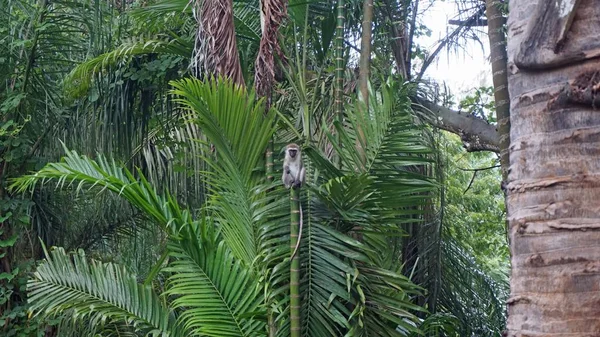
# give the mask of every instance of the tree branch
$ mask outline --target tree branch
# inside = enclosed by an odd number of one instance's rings
[[[499,153],[499,138],[496,126],[489,123],[482,119],[465,112],[455,111],[451,109],[437,105],[431,102],[423,100],[417,100],[417,103],[433,113],[435,119],[432,123],[432,125],[460,136],[464,147],[468,152],[489,151]]]
[[[485,11],[485,6],[481,6],[478,11],[471,16],[468,20],[464,21],[464,23],[456,28],[455,30],[440,41],[437,47],[424,61],[419,73],[416,78],[417,82],[421,80],[425,72],[430,65],[436,58],[446,45],[460,34],[466,28],[472,27],[472,24],[481,20],[480,18]]]
[[[473,27],[480,27],[487,26],[488,24],[488,20],[484,19],[480,19],[473,22],[469,20],[449,20],[448,23],[450,25],[466,26]]]
[[[502,165],[495,165],[491,166],[482,168],[478,168],[470,169],[465,168],[457,167],[459,170],[472,172],[476,172],[480,171],[489,170],[502,167],[500,166]]]

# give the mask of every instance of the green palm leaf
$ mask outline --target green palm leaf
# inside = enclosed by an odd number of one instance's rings
[[[236,29],[236,35],[241,38],[249,39],[253,41],[258,42],[260,38],[260,21],[259,16],[258,1],[254,0],[234,0],[233,5],[234,22]],[[183,13],[192,17],[192,7],[188,0],[163,0],[145,7],[139,8],[132,11],[133,16],[145,21],[150,20],[164,20],[165,16],[175,13]]]
[[[265,334],[264,312],[261,306],[262,300],[262,294],[257,277],[240,261],[235,259],[233,255],[223,241],[217,243],[209,241],[202,242],[196,232],[189,227],[184,232],[182,240],[171,241],[168,246],[172,259],[165,271],[173,273],[168,280],[168,289],[167,294],[175,296],[172,303],[173,307],[184,309],[179,320],[181,325],[188,333],[204,336],[259,336]]]
[[[247,94],[245,90],[229,81],[213,80],[204,83],[194,78],[171,82],[175,89],[173,93],[179,96],[178,101],[191,112],[191,120],[198,125],[215,150],[215,155],[207,155],[203,158],[212,170],[206,174],[212,194],[210,206],[216,213],[217,222],[222,229],[224,238],[236,257],[250,266],[257,256],[259,249],[258,231],[265,220],[264,206],[268,200],[261,185],[264,181],[264,175],[257,171],[259,167],[263,167],[264,153],[269,140],[275,132],[274,110],[264,114],[264,107],[261,101],[255,103],[253,93]]]
[[[440,295],[437,302],[438,311],[452,314],[458,322],[455,326],[462,336],[470,335],[479,336],[495,336],[505,328],[506,314],[504,303],[508,297],[508,284],[494,280],[488,275],[475,260],[460,244],[457,240],[445,234],[441,249],[441,269]]]
[[[154,54],[167,54],[180,56],[187,59],[191,55],[193,48],[193,42],[191,38],[183,38],[185,37],[170,39],[164,38],[140,38],[138,37],[125,42],[110,52],[104,53],[77,65],[65,79],[64,83],[67,92],[75,90],[80,93],[86,93],[89,88],[94,74],[122,62],[127,61],[132,57],[137,55]]]
[[[38,182],[47,182],[53,180],[57,180],[57,186],[75,186],[75,191],[79,191],[85,188],[90,189],[96,188],[102,191],[107,190],[116,193],[129,201],[132,205],[152,218],[162,228],[166,230],[170,227],[176,230],[191,219],[188,211],[180,209],[178,205],[169,195],[165,197],[158,195],[154,189],[140,173],[140,180],[136,179],[130,171],[118,165],[114,160],[110,161],[100,154],[96,162],[84,155],[80,155],[65,148],[66,156],[58,163],[50,163],[34,174],[22,176],[13,180],[10,188],[18,192],[23,192],[34,188]]]
[[[93,327],[115,320],[123,322],[140,332],[164,336],[179,336],[175,326],[175,318],[150,286],[138,284],[135,276],[127,272],[123,267],[113,264],[94,261],[88,262],[82,250],[75,254],[68,254],[61,248],[57,248],[50,252],[46,252],[46,259],[37,269],[32,278],[28,283],[29,299],[32,312],[48,314],[62,314],[70,310],[74,319],[84,322]]]
[[[361,244],[360,249],[347,247],[332,254],[337,257],[345,253],[343,261],[352,268],[347,274],[350,279],[346,281],[347,295],[339,297],[348,309],[338,310],[346,319],[350,333],[354,335],[395,336],[406,335],[406,331],[415,331],[417,323],[414,313],[423,309],[413,303],[413,299],[422,290],[400,273],[398,262],[390,251],[391,238],[402,236],[402,223],[419,221],[422,210],[436,185],[415,169],[429,164],[430,149],[420,141],[422,131],[414,127],[411,115],[410,103],[402,92],[408,89],[385,85],[377,92],[371,92],[370,109],[356,107],[361,101],[346,108],[347,121],[345,125],[336,122],[336,135],[328,134],[330,141],[341,157],[343,170],[337,168],[315,149],[308,151],[308,156],[322,174],[320,185],[313,190],[321,203],[330,213],[329,218],[337,219],[334,223],[341,235],[359,236]],[[365,150],[366,158],[360,158],[354,149],[358,141]],[[357,125],[362,127],[365,136],[364,141],[357,138]],[[351,254],[356,251],[362,252],[362,258],[358,259]],[[319,265],[315,272],[324,267]],[[393,92],[401,92],[397,97]],[[337,141],[339,136],[341,146]]]

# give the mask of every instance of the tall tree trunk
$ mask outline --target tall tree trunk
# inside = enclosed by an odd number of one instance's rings
[[[409,73],[406,67],[407,65],[406,58],[409,53],[411,46],[406,46],[407,42],[407,37],[403,25],[405,21],[399,19],[397,13],[396,13],[398,5],[393,1],[389,0],[384,0],[382,6],[378,6],[387,20],[387,21],[391,43],[392,52],[395,60],[397,73],[405,79],[409,80]]]
[[[412,48],[414,41],[414,36],[416,31],[417,25],[417,17],[419,5],[420,0],[411,1],[410,11],[411,11],[410,27],[407,39],[405,61],[406,67],[405,65],[406,71],[406,79],[411,79],[412,57]]]
[[[511,133],[509,182],[507,192],[512,258],[511,293],[508,304],[507,336],[598,336],[600,329],[600,136],[600,114],[596,109],[600,104],[598,92],[600,85],[600,7],[597,0],[564,0],[550,1],[512,0],[510,4],[508,45],[509,65],[509,88],[511,100]]]
[[[501,6],[504,4],[499,0],[486,0],[486,12],[488,28],[488,35],[490,46],[490,56],[492,68],[497,126],[497,133],[499,140],[499,151],[502,180],[501,186],[505,189],[508,178],[509,165],[510,125],[510,101],[508,89],[506,38],[504,31],[505,18],[502,13]],[[508,218],[505,221],[505,227],[508,232]],[[505,198],[505,206],[506,204],[506,194],[504,194]]]
[[[337,0],[337,12],[335,46],[335,80],[334,103],[334,112],[336,115],[339,122],[343,123],[343,113],[344,67],[344,57],[343,53],[344,47],[344,0]],[[338,154],[338,166],[341,167],[341,154]]]
[[[373,0],[363,0],[363,14],[362,29],[361,44],[359,68],[359,91],[364,101],[368,104],[368,84],[370,73],[371,47],[372,33],[373,9]]]
[[[363,16],[362,27],[361,46],[359,68],[359,77],[358,82],[359,90],[359,94],[363,100],[365,109],[364,114],[360,114],[361,117],[366,116],[369,110],[369,93],[368,86],[370,74],[371,49],[372,39],[373,4],[373,0],[363,0]],[[362,125],[364,123],[358,123],[357,128],[358,136],[356,140],[356,149],[364,167],[366,163],[366,155],[363,145],[366,141]]]
[[[196,77],[201,78],[206,75],[219,76],[232,79],[236,83],[245,86],[236,41],[233,13],[233,5],[232,0],[195,0],[194,15],[198,24],[194,53],[192,57],[192,71]]]
[[[506,36],[503,29],[505,21],[500,7],[502,4],[502,0],[486,0],[486,15],[488,19],[488,34],[490,46],[490,56],[492,68],[496,116],[498,127],[499,146],[501,167],[503,182],[507,182],[508,176],[509,160],[508,149],[510,142],[510,102],[508,88],[507,65],[506,40]]]

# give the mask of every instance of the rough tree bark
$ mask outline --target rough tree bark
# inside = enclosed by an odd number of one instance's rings
[[[410,57],[411,46],[406,46],[407,42],[407,37],[405,32],[405,28],[402,24],[404,21],[397,19],[396,8],[397,4],[389,0],[384,0],[381,6],[378,6],[382,16],[384,16],[387,20],[391,42],[391,47],[396,65],[396,69],[399,75],[406,79],[409,78],[409,75],[406,62],[407,55]]]
[[[600,41],[600,7],[597,0],[511,0],[508,24],[509,88],[511,99],[511,122],[510,169],[507,190],[507,200],[512,259],[511,294],[508,303],[507,336],[573,336],[584,337],[599,336],[600,324],[600,114],[595,105],[600,93]]]

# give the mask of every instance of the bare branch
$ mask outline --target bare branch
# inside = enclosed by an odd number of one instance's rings
[[[416,81],[420,81],[424,74],[427,69],[430,65],[436,58],[446,45],[455,38],[467,28],[471,27],[474,22],[481,21],[480,17],[485,13],[485,6],[481,6],[478,11],[471,16],[464,23],[458,27],[451,33],[441,40],[437,47],[424,61],[419,73],[416,78]]]
[[[478,168],[470,169],[465,168],[457,167],[459,170],[472,172],[476,172],[488,170],[502,167],[499,165],[494,165],[492,166],[482,168]]]
[[[472,27],[484,27],[488,25],[488,21],[485,19],[480,19],[473,22],[469,20],[448,20],[448,24],[451,25],[465,26]]]

